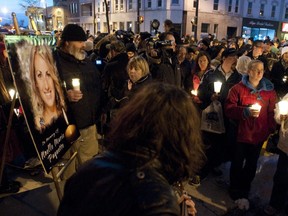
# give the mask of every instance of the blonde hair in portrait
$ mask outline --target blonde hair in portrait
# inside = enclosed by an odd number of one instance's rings
[[[24,80],[27,86],[28,93],[30,96],[31,106],[34,117],[34,122],[37,130],[41,132],[56,119],[60,116],[63,111],[65,112],[66,108],[64,96],[61,85],[58,78],[58,72],[53,57],[51,48],[47,45],[33,45],[26,41],[17,44],[17,53],[21,70],[22,79]],[[47,114],[45,104],[43,99],[41,96],[40,90],[36,80],[37,78],[36,69],[35,69],[37,62],[39,65],[39,60],[41,60],[43,65],[47,66],[47,71],[44,72],[49,75],[49,79],[54,83],[52,84],[53,90],[50,91],[55,94],[55,105],[57,110],[52,119],[51,118],[48,122],[44,121],[45,114]],[[38,57],[38,62],[34,60]]]

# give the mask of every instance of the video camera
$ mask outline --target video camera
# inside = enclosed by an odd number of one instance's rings
[[[124,44],[128,43],[132,43],[133,41],[134,33],[132,31],[118,30],[115,33],[115,34],[118,40],[121,40]]]
[[[160,49],[167,46],[171,46],[172,45],[172,41],[168,40],[159,40],[159,38],[154,36],[150,36],[152,37],[146,39],[146,41],[150,44],[148,45],[153,46],[154,49]]]
[[[172,41],[170,40],[159,40],[159,37],[151,36],[151,37],[146,39],[147,42],[149,47],[153,49],[151,52],[151,57],[156,58],[168,57],[170,56],[170,52],[168,48],[165,48],[172,45]],[[153,52],[153,55],[152,53]]]

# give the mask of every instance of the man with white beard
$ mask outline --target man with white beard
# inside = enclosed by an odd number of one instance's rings
[[[98,112],[100,109],[100,98],[101,92],[100,75],[95,64],[86,58],[85,47],[86,35],[83,29],[79,26],[75,24],[67,24],[62,33],[61,40],[57,49],[54,54],[56,61],[60,77],[62,80],[65,87],[72,112],[77,126],[80,131],[80,138],[71,146],[70,151],[66,153],[65,157],[69,158],[76,150],[78,154],[76,161],[74,160],[64,173],[63,179],[69,178],[78,168],[81,164],[90,159],[98,153],[98,146],[96,122],[98,118]],[[74,78],[78,78],[80,82],[80,87],[78,88],[73,87],[72,82]]]

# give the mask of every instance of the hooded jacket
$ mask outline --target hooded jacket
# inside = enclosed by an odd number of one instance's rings
[[[274,112],[276,101],[277,96],[272,83],[267,79],[263,77],[260,82],[256,90],[248,81],[249,77],[246,75],[244,75],[241,82],[237,84],[231,88],[226,101],[225,106],[225,112],[227,117],[233,120],[236,120],[238,126],[237,137],[237,142],[241,142],[251,144],[258,144],[265,141],[268,137],[270,133],[274,132],[276,125],[274,118]],[[250,115],[249,107],[257,102],[261,107],[259,117],[256,118],[251,116]]]

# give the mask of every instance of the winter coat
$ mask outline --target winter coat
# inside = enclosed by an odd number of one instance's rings
[[[58,211],[58,216],[88,216],[96,215],[100,216],[109,215],[119,216],[138,215],[144,216],[153,215],[167,215],[176,216],[180,215],[180,210],[175,193],[165,177],[161,172],[160,164],[154,166],[154,163],[136,168],[135,165],[139,162],[137,158],[127,154],[118,153],[106,151],[105,153],[96,157],[83,167],[73,176],[66,183],[64,191],[64,196],[60,204]]]
[[[77,102],[70,102],[70,106],[78,128],[81,129],[85,128],[94,124],[99,116],[98,112],[99,112],[101,104],[100,100],[101,98],[101,88],[100,75],[94,63],[87,59],[80,61],[76,59],[71,55],[66,53],[59,49],[57,49],[54,53],[55,58],[60,77],[63,82],[65,82],[66,90],[73,89],[72,82],[72,78],[80,78],[80,89],[83,95],[82,99]]]
[[[274,110],[277,96],[272,83],[267,79],[263,77],[260,82],[258,89],[253,88],[251,84],[248,81],[249,77],[246,75],[244,75],[242,81],[238,84],[231,88],[225,104],[225,109],[226,117],[236,121],[238,126],[237,138],[237,142],[241,142],[251,144],[258,144],[265,141],[268,138],[269,134],[274,132],[276,125],[274,118]],[[249,107],[257,102],[261,107],[259,117],[256,118],[251,116],[250,115]]]
[[[271,75],[271,81],[273,82],[275,89],[276,92],[279,98],[282,98],[288,91],[288,67],[285,71],[285,69],[281,62],[283,60],[281,60],[273,64]],[[286,75],[286,80],[285,78]]]
[[[221,103],[222,107],[224,107],[224,104],[230,88],[241,81],[242,75],[237,72],[237,70],[235,70],[227,80],[223,74],[220,69],[221,65],[219,65],[213,72],[213,70],[206,73],[205,74],[203,79],[202,80],[198,89],[198,95],[199,99],[203,102],[202,105],[203,105],[202,109],[205,109],[212,102],[211,100],[211,96],[215,93],[214,88],[214,82],[218,81],[222,82],[221,90],[219,94],[219,100]]]

